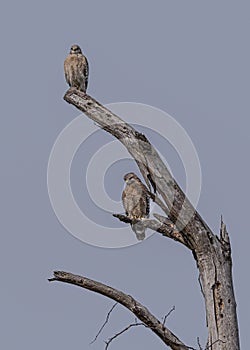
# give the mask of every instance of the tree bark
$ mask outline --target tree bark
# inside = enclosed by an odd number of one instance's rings
[[[156,191],[156,197],[160,202],[159,194],[166,206],[165,211],[167,218],[155,215],[159,225],[154,220],[148,221],[148,227],[155,225],[155,230],[170,238],[175,239],[191,250],[196,261],[200,276],[202,291],[205,300],[208,335],[207,348],[214,350],[240,350],[236,306],[233,288],[231,249],[229,237],[225,225],[222,221],[220,236],[215,235],[191,204],[172,176],[154,148],[149,142],[147,138],[125,122],[90,96],[72,88],[65,94],[64,98],[68,103],[72,104],[101,127],[122,142],[136,162],[149,188],[151,184]],[[164,228],[164,219],[172,222],[171,230]],[[126,222],[126,218],[117,216],[121,220]]]

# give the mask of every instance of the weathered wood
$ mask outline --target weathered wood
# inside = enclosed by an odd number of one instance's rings
[[[140,221],[140,223],[144,225],[144,227],[160,233],[164,236],[171,238],[185,245],[185,242],[181,233],[177,230],[175,225],[168,219],[157,214],[153,215],[159,220],[149,219],[137,220],[133,220],[126,216],[127,215],[119,214],[113,214],[113,216],[117,218],[121,221],[125,223],[134,224],[139,221]]]
[[[212,349],[221,350],[221,349],[226,350],[240,349],[236,305],[233,288],[232,273],[232,267],[231,250],[229,238],[225,224],[221,221],[221,231],[220,238],[214,235],[207,235],[207,237],[201,237],[200,244],[196,250],[198,266],[202,283],[202,289],[204,294],[206,305],[206,314],[209,333],[207,346],[214,343]],[[215,340],[221,340],[215,344]]]
[[[99,282],[85,277],[62,271],[55,271],[53,278],[49,279],[49,281],[56,281],[63,282],[75,285],[95,292],[103,295],[113,300],[127,308],[129,310],[150,329],[167,345],[173,350],[187,350],[191,348],[182,342],[162,323],[144,306],[137,301],[131,296],[126,294],[123,292]]]
[[[231,250],[229,237],[224,224],[222,222],[220,238],[215,235],[191,204],[172,176],[154,148],[145,136],[137,131],[90,96],[74,89],[69,89],[64,97],[67,102],[74,105],[103,129],[121,141],[135,160],[149,188],[151,183],[166,204],[167,208],[165,212],[168,216],[167,220],[171,220],[178,233],[178,237],[173,237],[170,233],[165,236],[178,240],[191,250],[198,266],[206,308],[206,314],[208,330],[208,347],[213,350],[240,350],[235,299],[233,289]],[[164,223],[164,218],[158,216],[159,223]],[[161,225],[157,228],[158,233]]]
[[[67,102],[73,105],[83,112],[103,129],[111,134],[124,144],[128,151],[136,161],[141,172],[148,186],[149,186],[149,179],[153,182],[156,190],[162,197],[166,204],[169,211],[168,216],[176,225],[179,230],[183,230],[190,239],[194,245],[198,231],[210,231],[206,223],[200,217],[182,191],[154,148],[143,134],[138,132],[132,127],[126,123],[119,117],[106,108],[90,96],[78,90],[70,88],[67,92],[64,97]],[[194,231],[194,225],[196,228]]]

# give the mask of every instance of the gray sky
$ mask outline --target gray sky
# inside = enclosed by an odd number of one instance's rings
[[[104,349],[104,341],[133,320],[133,316],[120,306],[115,310],[106,329],[94,345],[88,345],[97,332],[112,304],[105,298],[72,286],[46,283],[55,268],[85,275],[111,285],[132,295],[149,308],[160,319],[175,305],[176,310],[166,322],[170,329],[191,346],[196,346],[196,336],[200,337],[202,344],[206,342],[206,332],[204,306],[197,280],[198,273],[191,253],[180,245],[156,234],[141,244],[119,249],[106,249],[90,246],[73,237],[59,222],[50,204],[46,181],[47,164],[52,146],[62,129],[79,115],[78,111],[63,101],[62,97],[67,88],[63,73],[63,62],[71,44],[78,43],[86,54],[90,64],[89,94],[103,103],[122,102],[139,102],[159,108],[174,117],[189,134],[197,150],[202,170],[202,189],[198,210],[214,232],[219,232],[219,220],[222,213],[230,234],[233,252],[233,267],[242,349],[250,343],[249,324],[249,287],[248,272],[249,256],[248,247],[250,242],[245,218],[249,216],[249,95],[249,15],[250,5],[245,1],[178,1],[158,0],[151,3],[143,1],[50,1],[37,2],[24,0],[5,3],[0,14],[2,123],[1,132],[1,186],[2,238],[0,258],[1,274],[1,312],[2,332],[0,343],[3,349],[83,348]],[[107,213],[99,212],[90,202],[81,181],[84,175],[87,156],[96,150],[95,138],[86,152],[80,148],[72,165],[72,189],[80,207],[88,210],[88,216],[98,216],[98,232],[102,230],[101,225],[119,226]],[[164,349],[164,344],[147,329],[137,328],[122,336],[110,348],[124,350],[129,348]],[[105,179],[106,188],[111,198],[118,200],[123,187],[122,174],[136,168],[131,161],[123,161],[110,168]],[[169,145],[163,144],[149,131],[151,141],[160,147],[180,184],[186,184],[181,163]],[[111,137],[99,131],[98,137],[100,144],[110,141]],[[86,125],[93,123],[86,119]]]

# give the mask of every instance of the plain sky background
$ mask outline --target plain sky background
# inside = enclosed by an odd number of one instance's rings
[[[52,209],[47,192],[46,175],[49,154],[58,135],[67,124],[79,115],[78,111],[63,101],[62,97],[67,88],[63,73],[63,61],[72,43],[78,43],[86,54],[90,64],[89,94],[102,103],[129,101],[143,103],[162,109],[174,117],[188,132],[197,150],[201,164],[203,181],[198,210],[215,233],[219,232],[220,214],[223,214],[232,242],[233,268],[242,349],[247,349],[250,343],[249,270],[249,124],[249,64],[250,60],[249,39],[250,24],[249,17],[250,6],[248,1],[182,1],[178,0],[134,1],[23,1],[2,2],[0,18],[1,52],[1,249],[0,257],[1,275],[1,333],[0,344],[2,349],[104,349],[103,341],[134,320],[133,316],[120,306],[114,310],[109,324],[96,343],[89,346],[112,304],[110,300],[73,286],[46,282],[54,270],[61,269],[84,275],[111,285],[132,295],[149,308],[160,319],[175,305],[176,309],[167,320],[168,327],[190,346],[197,347],[195,337],[199,336],[203,345],[207,342],[204,306],[197,279],[198,273],[191,253],[182,246],[157,234],[140,244],[123,249],[102,249],[85,244],[70,235],[59,222]],[[115,341],[109,349],[165,349],[164,344],[146,328],[135,328]],[[83,186],[77,186],[85,171],[85,153],[80,149],[72,168],[72,186],[82,208],[90,207],[89,215],[96,216],[95,207],[91,207]],[[111,197],[118,200],[123,186],[121,175],[130,170],[137,170],[131,161],[114,164],[105,178],[107,191]],[[176,178],[183,184],[183,170],[170,147],[165,145],[163,150]],[[109,215],[99,214],[98,225],[114,222]],[[104,142],[111,139],[104,133],[99,132],[98,137]],[[151,135],[151,142],[157,143],[157,136]],[[89,151],[96,146],[90,142]]]

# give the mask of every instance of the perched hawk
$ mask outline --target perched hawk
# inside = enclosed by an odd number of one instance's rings
[[[74,87],[81,91],[86,92],[88,83],[88,79],[89,69],[87,58],[83,55],[81,50],[79,46],[74,44],[71,48],[69,55],[67,56],[64,62],[64,71],[66,80],[70,87]]]
[[[124,181],[126,182],[126,186],[122,194],[122,199],[124,208],[127,216],[131,219],[135,219],[140,220],[149,216],[149,208],[150,210],[149,202],[149,198],[148,191],[146,187],[137,176],[133,173],[129,173],[124,176]],[[139,221],[134,224],[132,222],[131,226],[136,235],[138,240],[143,240],[145,237],[145,228],[142,222]]]

